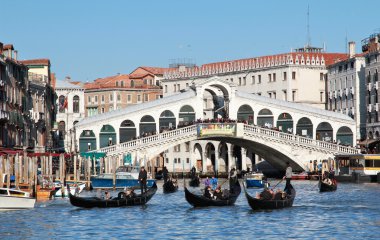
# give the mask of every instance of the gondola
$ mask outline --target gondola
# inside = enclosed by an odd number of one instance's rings
[[[240,194],[241,192],[241,188],[238,180],[236,180],[234,185],[230,186],[230,190],[228,192],[227,196],[223,199],[210,199],[202,195],[197,195],[193,193],[192,193],[185,187],[185,197],[189,204],[190,204],[195,207],[199,207],[218,206],[226,206],[233,205]]]
[[[166,193],[172,193],[177,191],[178,189],[178,185],[174,183],[173,182],[172,180],[168,180],[167,182],[163,184],[163,192]]]
[[[244,184],[243,183],[244,187],[245,195],[251,208],[254,210],[269,209],[277,209],[289,207],[292,207],[296,194],[296,192],[292,185],[291,185],[290,189],[285,189],[283,190],[287,193],[287,197],[283,200],[270,200],[258,199],[249,195]]]
[[[157,186],[155,182],[154,182],[153,186],[149,188],[147,192],[143,194],[137,194],[134,196],[126,196],[124,192],[119,192],[117,197],[106,200],[101,198],[95,197],[80,197],[72,195],[69,190],[70,202],[73,206],[87,208],[92,208],[96,207],[100,208],[117,207],[130,206],[139,205],[143,205],[147,203],[155,194],[157,190]]]
[[[331,185],[326,183],[321,180],[319,180],[319,185],[318,183],[319,189],[320,192],[325,192],[336,191],[337,189],[337,183],[335,179],[333,179],[331,180],[332,184]]]
[[[189,185],[192,187],[199,187],[200,183],[200,180],[198,176],[196,176],[190,180]]]

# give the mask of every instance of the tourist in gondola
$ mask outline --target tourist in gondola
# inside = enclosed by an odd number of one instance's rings
[[[108,200],[112,197],[110,197],[110,193],[107,191],[105,191],[104,199],[107,200]]]
[[[292,187],[291,184],[292,173],[292,169],[289,162],[285,163],[287,164],[286,172],[285,173],[285,177],[284,175],[283,179],[286,179],[286,187],[284,188],[289,189]]]
[[[164,166],[162,172],[164,180],[164,184],[165,183],[168,181],[169,173],[166,167],[167,166]]]
[[[207,186],[205,189],[204,197],[205,196],[207,198],[212,199],[213,198],[213,194],[211,188],[211,186]]]
[[[210,181],[210,183],[213,191],[214,190],[217,188],[218,182],[217,178],[216,178],[213,176]]]
[[[210,186],[211,185],[210,180],[207,176],[206,178],[203,183],[204,183],[205,187],[206,188]]]
[[[222,199],[223,197],[223,193],[221,189],[221,187],[222,186],[218,185],[215,190],[214,193],[214,199]]]
[[[141,193],[142,194],[147,191],[147,173],[143,165],[140,170],[138,178],[140,183]]]

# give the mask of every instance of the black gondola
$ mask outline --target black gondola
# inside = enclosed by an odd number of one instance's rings
[[[286,198],[282,200],[270,200],[260,199],[253,197],[249,195],[244,184],[243,184],[246,197],[250,206],[253,210],[268,209],[277,209],[289,207],[292,207],[296,194],[296,192],[292,185],[291,185],[290,189],[284,189],[284,190],[287,194]]]
[[[321,180],[319,180],[319,184],[318,184],[320,192],[325,192],[336,191],[337,189],[337,183],[335,179],[332,179],[331,182],[331,184],[328,184],[326,183]]]
[[[177,191],[178,189],[178,185],[171,180],[168,180],[167,182],[163,184],[163,192],[166,193],[172,193]]]
[[[240,194],[241,192],[241,187],[238,180],[236,180],[234,185],[230,187],[230,191],[229,189],[228,193],[226,197],[222,199],[211,199],[206,197],[202,195],[197,195],[193,193],[191,193],[185,186],[185,197],[189,204],[190,204],[195,207],[199,207],[218,206],[226,206],[233,205]]]
[[[79,197],[72,195],[68,190],[69,194],[70,202],[73,206],[87,208],[92,208],[96,207],[100,208],[117,207],[130,206],[139,205],[143,205],[147,203],[155,194],[157,190],[157,186],[155,182],[152,187],[148,189],[147,193],[141,194],[137,194],[134,196],[126,196],[124,192],[119,192],[117,197],[106,200],[101,198],[95,197]]]
[[[189,183],[190,186],[193,187],[199,187],[200,183],[200,180],[198,176],[197,176],[193,178],[192,178]]]

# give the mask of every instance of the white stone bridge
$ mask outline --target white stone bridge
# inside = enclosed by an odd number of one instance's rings
[[[134,161],[147,163],[151,166],[158,166],[154,156],[160,155],[166,166],[174,166],[180,162],[179,157],[171,163],[166,150],[184,143],[189,147],[176,152],[182,152],[182,167],[186,164],[186,170],[200,162],[200,170],[207,171],[210,164],[217,170],[226,171],[236,164],[236,152],[232,150],[234,146],[239,146],[244,154],[241,154],[241,170],[245,169],[245,153],[253,153],[263,158],[276,168],[283,169],[286,161],[290,161],[295,170],[307,170],[308,162],[315,159],[326,159],[337,154],[358,153],[357,149],[351,147],[356,140],[356,133],[355,122],[346,115],[318,109],[298,104],[246,93],[238,92],[235,85],[216,77],[202,81],[175,95],[84,119],[76,125],[76,135],[79,146],[80,152],[95,151],[106,152],[109,157],[118,156],[118,160],[129,153]],[[203,123],[214,121],[221,118],[236,119],[239,123]],[[204,147],[198,142],[221,143],[214,148]],[[212,154],[206,152],[210,149]],[[194,153],[199,150],[199,154]]]

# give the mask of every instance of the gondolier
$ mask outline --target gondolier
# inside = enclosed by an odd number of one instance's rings
[[[286,179],[286,185],[285,189],[290,189],[292,187],[290,182],[292,177],[292,169],[289,162],[285,163],[287,164],[286,172],[284,177],[282,178],[285,179]]]
[[[140,183],[141,193],[142,194],[147,191],[147,184],[146,186],[147,180],[147,173],[144,167],[145,166],[142,166],[140,171],[139,174],[138,178]]]

